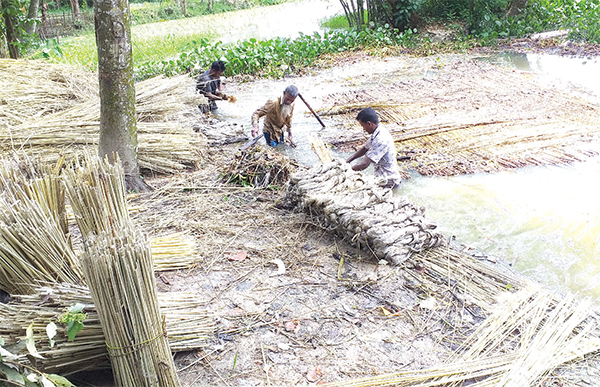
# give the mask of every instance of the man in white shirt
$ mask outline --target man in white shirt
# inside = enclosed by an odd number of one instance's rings
[[[365,131],[371,136],[363,146],[345,161],[349,163],[360,158],[359,162],[353,165],[352,170],[359,171],[366,169],[372,162],[374,165],[374,176],[383,180],[382,187],[394,189],[399,186],[401,179],[396,158],[396,151],[393,139],[388,130],[379,126],[379,120],[377,114],[373,108],[365,108],[359,112],[356,119]]]

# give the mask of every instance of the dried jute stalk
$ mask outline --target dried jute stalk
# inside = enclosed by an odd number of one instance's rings
[[[81,259],[82,267],[99,315],[117,386],[128,387],[160,386],[165,387],[180,386],[169,346],[164,318],[159,309],[151,255],[149,247],[142,235],[134,230],[130,223],[125,223],[117,236],[102,232],[98,237],[90,236]]]
[[[159,308],[150,247],[143,235],[135,230],[129,218],[124,187],[124,172],[118,162],[113,165],[88,156],[86,168],[82,168],[76,173],[67,173],[67,188],[80,230],[84,238],[84,251],[81,257],[81,265],[101,322],[117,386],[122,387],[176,387],[180,385],[167,339],[165,320]]]

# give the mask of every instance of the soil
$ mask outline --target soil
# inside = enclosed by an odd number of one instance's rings
[[[363,250],[359,250],[322,228],[307,215],[282,208],[283,190],[253,189],[228,185],[221,181],[221,172],[230,163],[240,144],[230,144],[218,136],[197,170],[170,177],[149,177],[144,180],[156,190],[138,195],[131,204],[141,210],[134,215],[134,221],[151,236],[163,236],[182,231],[197,241],[197,266],[187,270],[156,273],[159,292],[192,291],[214,315],[215,329],[205,348],[174,355],[182,386],[310,385],[376,376],[387,373],[428,368],[443,363],[456,347],[456,342],[468,335],[483,317],[468,313],[460,304],[433,291],[428,292],[415,281],[422,269],[418,266],[392,267]],[[96,373],[91,375],[74,375],[72,380],[80,386],[112,386],[109,373]],[[357,64],[373,57],[363,52],[329,59],[329,65]],[[190,110],[183,115],[188,126],[192,120],[209,132],[211,126],[204,116]],[[588,54],[599,50],[562,44],[553,48],[563,53],[574,52]],[[538,42],[507,41],[509,48],[543,49]],[[592,368],[579,376],[586,382],[597,380],[599,371]],[[232,83],[227,86],[234,95],[236,88],[252,87],[251,83]],[[544,385],[558,387],[561,380]]]

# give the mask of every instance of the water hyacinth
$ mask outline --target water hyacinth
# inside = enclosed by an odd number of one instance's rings
[[[298,39],[276,38],[262,41],[253,38],[230,45],[226,45],[219,41],[211,44],[207,39],[198,40],[198,46],[190,52],[180,54],[179,58],[157,62],[147,62],[139,66],[135,71],[137,81],[159,74],[171,75],[190,72],[194,74],[202,69],[210,67],[211,63],[216,60],[223,60],[227,65],[226,73],[230,75],[241,74],[264,75],[274,77],[281,77],[287,72],[292,72],[296,69],[312,65],[319,56],[328,53],[341,52],[366,47],[377,47],[394,44],[399,45],[407,45],[411,43],[412,31],[408,29],[405,33],[400,33],[386,25],[371,29],[364,29],[360,31],[355,29],[327,32],[322,35],[317,32],[311,35],[300,34]]]

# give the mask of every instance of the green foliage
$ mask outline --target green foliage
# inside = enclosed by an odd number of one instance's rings
[[[477,38],[484,44],[493,42],[496,38],[525,37],[534,33],[559,29],[571,29],[570,39],[600,43],[600,0],[583,1],[579,0],[529,0],[526,9],[519,15],[510,18],[506,16],[510,0],[474,0],[473,12],[470,11],[470,0],[427,0],[422,3],[418,11],[421,16],[445,21],[458,19],[468,21],[470,28],[470,33]]]
[[[147,62],[136,69],[136,79],[140,80],[160,74],[171,75],[190,72],[196,74],[207,68],[216,60],[222,60],[227,64],[226,75],[249,74],[273,77],[280,77],[288,73],[292,73],[304,67],[313,65],[316,59],[323,54],[359,49],[365,47],[380,47],[388,45],[410,45],[412,40],[412,30],[401,34],[387,26],[378,27],[359,31],[355,29],[327,32],[321,36],[318,32],[311,35],[302,34],[298,39],[278,38],[259,41],[254,38],[229,45],[224,45],[221,41],[211,44],[205,39],[199,41],[196,48],[190,52],[180,54],[178,58],[159,62]]]
[[[511,18],[498,18],[494,23],[487,26],[487,31],[495,32],[499,37],[520,37],[539,32],[560,29],[571,29],[570,39],[600,43],[600,27],[598,21],[600,17],[600,0],[587,1],[569,0],[530,0],[526,9],[518,16]]]
[[[422,16],[436,19],[449,20],[453,20],[457,19],[466,20],[469,18],[469,14],[470,0],[429,0],[424,2],[420,5],[418,13]]]
[[[417,12],[420,1],[418,0],[395,0],[395,9],[393,13],[394,23],[393,25],[397,28],[402,31],[406,30],[410,24],[410,20],[413,14]]]
[[[20,52],[25,52],[30,48],[34,37],[27,34],[25,30],[27,23],[36,23],[36,19],[29,19],[27,15],[27,8],[30,2],[26,0],[6,0],[6,7],[4,1],[0,1],[0,36],[6,36],[6,31],[5,18],[9,17],[12,21],[14,32],[18,40],[11,43],[17,46]]]
[[[269,0],[239,1],[238,5],[229,1],[214,1],[211,8],[207,7],[207,2],[198,0],[187,1],[186,15],[183,15],[182,10],[174,0],[160,1],[153,1],[138,3],[131,3],[130,7],[132,15],[132,25],[137,25],[162,21],[179,19],[185,17],[191,17],[228,12],[243,9],[249,8],[253,6],[263,6],[279,4],[287,0]]]
[[[84,306],[80,304],[76,304],[71,307],[64,313],[60,315],[57,319],[59,323],[64,323],[68,324],[66,332],[69,341],[73,341],[77,333],[82,330],[84,326],[83,322],[87,318],[87,314],[82,312]]]

